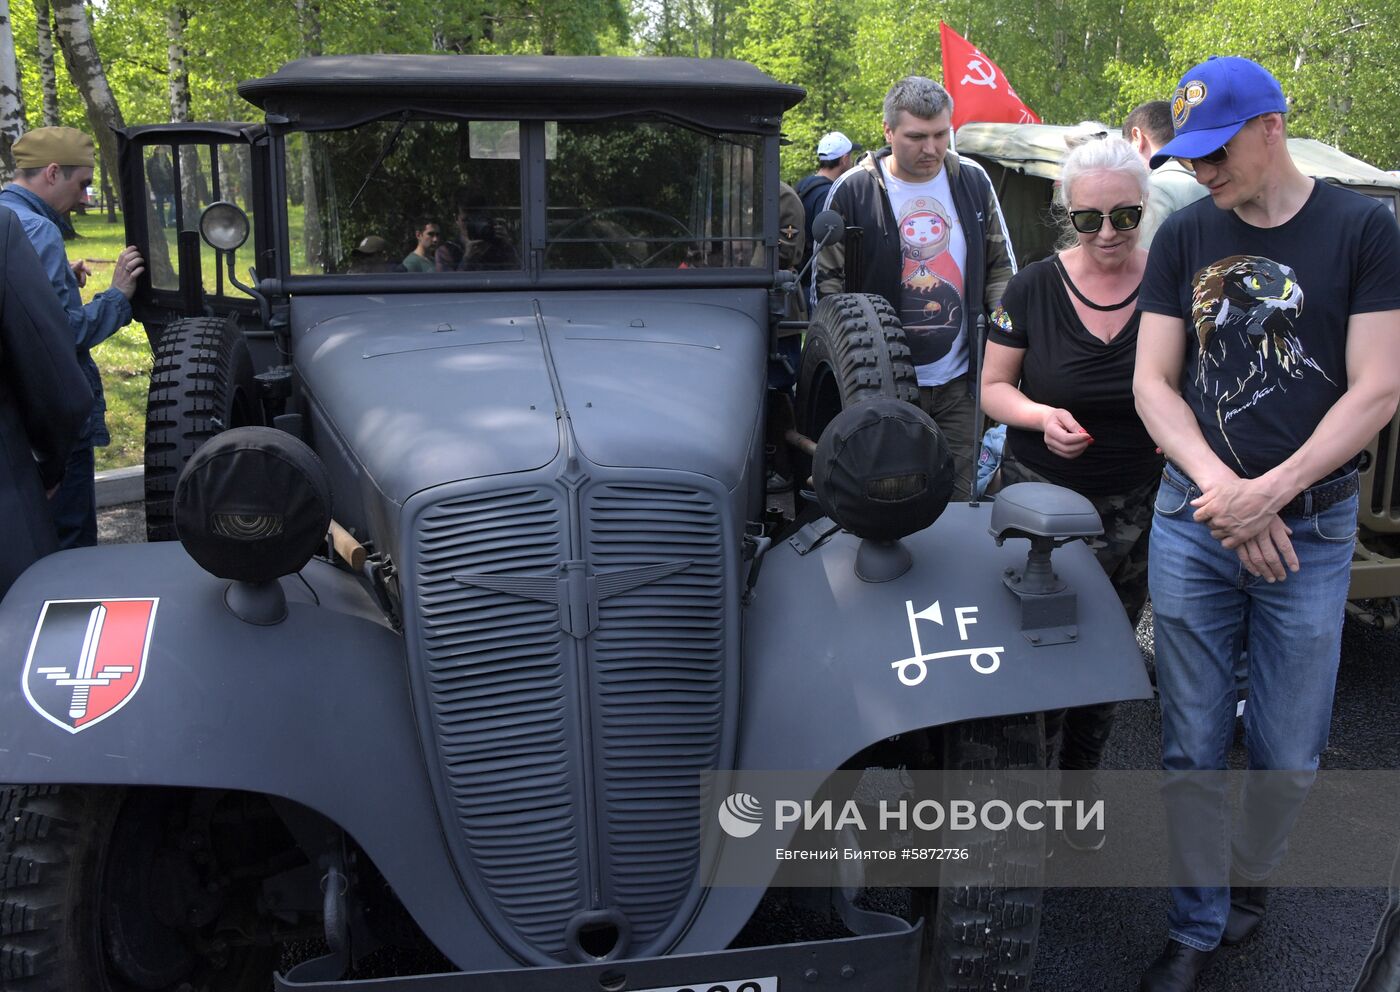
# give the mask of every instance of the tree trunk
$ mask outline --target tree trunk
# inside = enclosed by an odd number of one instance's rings
[[[0,179],[6,182],[13,178],[14,166],[12,145],[24,132],[25,120],[22,99],[22,93],[15,54],[15,48],[8,0],[0,0]]]
[[[125,126],[120,109],[108,83],[91,31],[82,0],[52,0],[56,32],[71,77],[84,100],[90,125],[101,153],[104,195],[108,204],[108,220],[115,223],[115,197],[110,194],[118,174],[114,130]]]
[[[323,237],[319,206],[319,189],[316,172],[316,142],[312,134],[303,134],[302,141],[301,169],[303,186],[303,236],[307,266],[313,271],[320,271],[323,265]],[[302,37],[302,55],[307,56],[321,55],[320,6],[318,0],[294,0]]]
[[[34,0],[36,19],[38,59],[42,90],[43,126],[51,127],[60,125],[60,117],[54,60],[52,25],[52,16],[48,0]]]
[[[169,102],[172,122],[188,122],[190,118],[190,93],[184,36],[185,27],[188,22],[188,11],[178,4],[169,8],[167,14]],[[204,206],[199,199],[196,178],[199,174],[198,147],[183,145],[179,148],[180,164],[180,186],[178,193],[182,206],[185,229],[193,229],[198,217],[190,215]]]

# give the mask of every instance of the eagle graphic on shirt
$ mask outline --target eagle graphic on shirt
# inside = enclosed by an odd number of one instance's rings
[[[1295,329],[1304,304],[1304,293],[1292,268],[1259,255],[1232,255],[1202,268],[1194,277],[1191,316],[1198,346],[1195,376],[1206,415],[1214,420],[1234,454],[1228,423],[1233,415],[1258,403],[1282,403],[1290,384],[1314,374],[1333,382],[1306,351]]]

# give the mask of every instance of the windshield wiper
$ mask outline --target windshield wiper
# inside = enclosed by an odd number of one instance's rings
[[[366,188],[371,179],[385,159],[391,154],[408,122],[408,115],[406,111],[400,118],[396,127],[388,138],[368,170],[346,210],[353,208]]]

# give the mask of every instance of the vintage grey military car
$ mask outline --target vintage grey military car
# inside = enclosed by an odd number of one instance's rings
[[[7,990],[221,992],[284,989],[810,992],[1025,988],[1034,956],[1040,897],[1027,883],[1040,850],[976,849],[984,881],[917,890],[902,902],[851,883],[786,895],[761,871],[741,884],[711,885],[736,841],[715,830],[704,786],[746,769],[819,773],[886,765],[994,769],[1044,762],[1040,710],[1148,695],[1137,646],[1107,581],[1080,540],[1098,524],[1052,486],[988,504],[950,504],[934,432],[910,412],[912,373],[899,324],[880,300],[846,294],[823,301],[808,327],[787,311],[795,274],[779,271],[778,150],[782,116],[803,94],[742,63],[672,59],[387,57],[305,59],[239,88],[264,123],[131,127],[121,137],[127,235],[151,260],[136,306],[154,345],[145,469],[150,543],[61,552],[34,565],[0,605],[0,810],[0,984]],[[816,438],[816,508],[770,509],[763,482],[776,457],[809,456]],[[778,336],[806,332],[796,415],[766,388]],[[156,209],[145,180],[154,155],[168,157],[179,191],[173,218]],[[817,930],[766,925],[794,908],[824,907]]]

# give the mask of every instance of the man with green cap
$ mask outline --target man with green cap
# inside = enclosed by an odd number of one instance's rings
[[[100,375],[89,351],[132,320],[130,300],[146,264],[134,246],[125,247],[116,261],[111,287],[84,305],[79,292],[89,273],[84,262],[69,263],[63,244],[64,214],[86,201],[86,191],[93,178],[95,160],[93,139],[79,130],[63,127],[46,127],[27,132],[12,146],[16,169],[15,179],[0,192],[0,203],[14,211],[41,262],[73,332],[78,357],[96,401],[81,440],[68,458],[62,484],[53,498],[53,512],[61,549],[97,544],[94,466],[94,447],[111,443],[105,424],[105,403]]]

